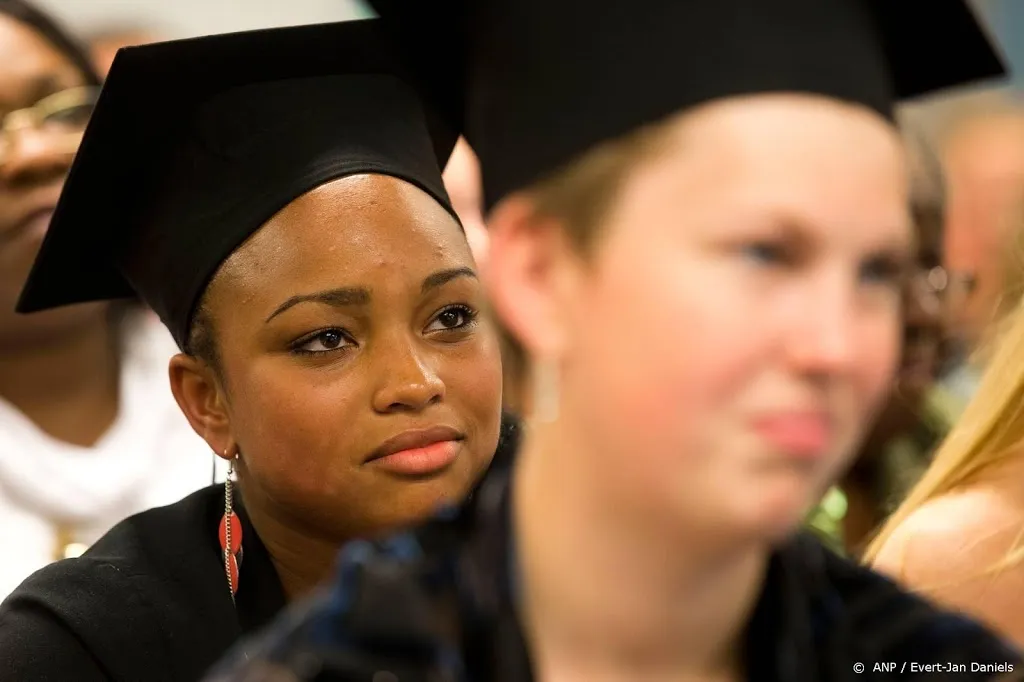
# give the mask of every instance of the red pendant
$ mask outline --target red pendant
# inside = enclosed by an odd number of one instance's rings
[[[227,553],[224,563],[226,572],[230,582],[232,596],[237,592],[239,583],[239,565],[238,558],[240,554],[242,545],[242,526],[236,514],[232,513],[223,515],[219,527],[219,540],[222,558]],[[228,521],[230,522],[231,534],[230,540],[231,544],[229,553],[226,530]]]
[[[238,553],[242,545],[242,526],[236,514],[232,513],[230,516],[231,530],[231,542],[230,553],[233,555]],[[226,526],[228,515],[223,515],[219,527],[219,541],[222,551],[227,549]]]
[[[227,560],[226,569],[230,575],[230,585],[232,596],[237,592],[239,584],[239,567],[235,555],[230,555]]]

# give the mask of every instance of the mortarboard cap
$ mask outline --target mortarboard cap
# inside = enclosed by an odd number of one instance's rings
[[[454,216],[440,176],[457,136],[445,119],[424,106],[402,69],[401,61],[375,19],[212,36],[122,49],[116,57],[68,177],[49,229],[17,307],[23,313],[75,303],[139,295],[160,317],[183,348],[195,307],[219,265],[265,222],[294,199],[327,182],[351,174],[376,173],[402,178],[426,191]]]
[[[541,180],[596,144],[617,137],[690,107],[725,97],[768,92],[803,92],[859,103],[891,118],[895,101],[1005,73],[1001,61],[964,0],[662,0],[592,4],[571,0],[371,0],[371,5],[416,61],[422,76],[448,72],[451,81],[438,83],[436,102],[459,125],[481,160],[487,210],[504,196]]]

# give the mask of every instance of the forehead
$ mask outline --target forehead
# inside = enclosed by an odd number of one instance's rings
[[[61,52],[28,26],[0,13],[0,106],[19,106],[33,103],[23,101],[26,97],[30,98],[36,94],[29,91],[49,79],[59,86],[70,86],[82,80],[77,69]]]
[[[909,176],[902,144],[894,128],[873,112],[812,96],[766,95],[715,103],[672,123],[654,160],[634,175],[625,194],[633,194],[635,207],[653,210],[672,202],[681,210],[711,214],[774,212],[781,218],[810,225],[835,226],[850,235],[877,235],[879,231],[908,232]]]
[[[282,299],[302,292],[341,286],[369,285],[375,277],[416,277],[417,287],[423,276],[441,267],[473,266],[467,239],[453,218],[426,192],[402,180],[383,175],[361,175],[348,177],[325,184],[298,198],[273,217],[224,263],[217,277],[217,289],[244,289],[248,295]]]

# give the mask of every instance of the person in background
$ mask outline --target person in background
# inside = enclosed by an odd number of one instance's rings
[[[990,680],[1023,664],[1018,653],[972,620],[941,611],[867,569],[831,553],[799,529],[808,508],[848,463],[891,389],[902,332],[903,284],[914,257],[907,159],[893,120],[894,100],[1003,72],[969,8],[960,0],[929,0],[926,26],[908,3],[798,0],[606,4],[601,12],[580,12],[578,3],[555,0],[483,0],[461,4],[377,0],[372,4],[431,74],[464,75],[460,120],[481,161],[490,238],[487,280],[494,308],[527,357],[536,398],[511,474],[496,472],[461,511],[379,547],[357,542],[342,552],[333,589],[231,661],[211,674],[212,680],[542,680],[932,680],[932,670],[889,668],[883,661],[943,661],[945,680]],[[451,73],[423,61],[421,43],[458,46]]]
[[[971,398],[985,365],[991,339],[998,333],[994,321],[1006,311],[1001,294],[1011,282],[1003,282],[1005,255],[1012,252],[1010,245],[1017,240],[1014,210],[1024,199],[1024,105],[1012,98],[999,97],[994,100],[985,99],[980,105],[957,117],[944,136],[941,151],[948,182],[948,207],[944,251],[945,266],[950,278],[948,295],[952,338],[955,352],[954,362],[943,378],[943,383],[964,405]]]
[[[1019,306],[1024,295],[1024,195],[1016,207],[1011,211],[1007,242],[1002,250],[999,272],[1002,289],[997,307],[992,337],[996,339],[1001,338],[1007,328],[1013,324],[1013,314]]]
[[[460,138],[444,171],[443,178],[447,192],[464,228],[478,268],[485,268],[488,238],[482,214],[483,207],[482,186],[478,161],[475,154],[464,138]]]
[[[126,516],[153,506],[168,503],[211,482],[212,454],[177,409],[166,380],[167,361],[175,351],[173,341],[156,319],[133,303],[94,302],[26,316],[15,314],[15,305],[46,232],[81,136],[96,101],[100,80],[84,51],[52,19],[22,0],[0,0],[0,319],[0,597],[5,596],[33,571],[52,561],[77,554]],[[100,221],[77,226],[84,231],[101,229]]]
[[[81,557],[39,570],[0,604],[0,672],[17,681],[155,680],[193,682],[242,634],[261,627],[287,603],[308,594],[329,575],[342,543],[407,527],[465,499],[493,461],[500,464],[514,445],[515,422],[502,419],[502,380],[498,336],[484,311],[485,297],[467,240],[444,191],[441,170],[457,138],[420,100],[373,19],[215,36],[125,49],[115,61],[47,236],[18,305],[25,312],[137,293],[162,319],[183,351],[170,361],[170,383],[179,407],[196,431],[238,474],[163,508],[140,513],[119,524]],[[103,221],[93,234],[80,227]]]
[[[940,447],[927,471],[871,542],[865,557],[875,567],[915,591],[980,619],[1024,647],[1024,553],[1021,519],[1024,515],[1024,412],[1021,407],[1024,396],[1024,309],[1018,290],[1004,295],[1015,306],[996,324],[987,367],[972,401]],[[1022,251],[1003,260],[1020,263]],[[1018,218],[1024,231],[1024,210]]]
[[[849,470],[811,514],[810,524],[836,548],[852,556],[859,556],[872,535],[901,501],[929,464],[932,454],[959,414],[955,401],[936,380],[943,363],[945,349],[946,295],[948,276],[942,264],[945,193],[942,169],[931,147],[918,134],[908,136],[908,153],[912,165],[911,210],[916,233],[917,258],[905,287],[904,333],[902,358],[892,393]]]

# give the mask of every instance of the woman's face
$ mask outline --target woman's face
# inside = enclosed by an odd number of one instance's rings
[[[73,157],[74,148],[68,148],[67,135],[55,136],[43,130],[23,129],[11,134],[0,133],[5,137],[0,147],[7,147],[0,160],[0,345],[52,333],[74,319],[91,316],[106,304],[76,306],[25,316],[15,315],[14,306],[40,247]],[[83,75],[63,54],[25,24],[0,14],[0,120],[12,112],[31,107],[45,97],[84,84]]]
[[[490,323],[482,314],[485,299],[465,236],[447,211],[420,189],[389,176],[365,175],[335,180],[308,193],[284,208],[225,262],[208,291],[207,307],[219,353],[228,422],[224,433],[240,450],[240,475],[246,501],[332,541],[374,533],[422,519],[442,504],[460,500],[491,461],[499,435],[502,384],[498,341]],[[207,438],[216,450],[227,446],[216,436]]]
[[[911,253],[906,170],[898,137],[882,119],[860,109],[813,97],[780,95],[745,98],[711,105],[679,121],[659,153],[632,171],[608,220],[594,256],[586,262],[565,259],[572,276],[558,276],[561,323],[547,351],[561,367],[562,418],[584,430],[588,444],[586,474],[602,487],[610,505],[647,511],[723,537],[779,538],[797,525],[805,511],[846,464],[892,381],[901,335],[901,280]]]

